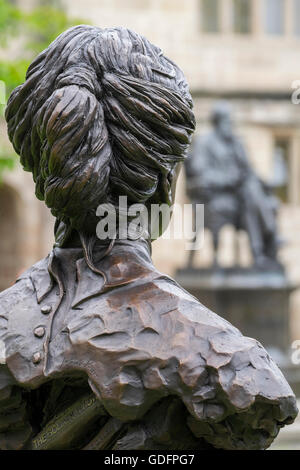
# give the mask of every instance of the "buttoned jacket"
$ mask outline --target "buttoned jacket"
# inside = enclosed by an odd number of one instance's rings
[[[295,418],[296,410],[294,394],[281,373],[262,346],[257,341],[245,337],[229,323],[206,308],[171,279],[154,269],[146,243],[123,242],[116,245],[111,254],[105,257],[97,265],[98,271],[90,270],[79,248],[54,249],[50,255],[36,264],[20,277],[16,284],[0,294],[0,398],[7,399],[7,391],[15,386],[27,389],[34,389],[56,378],[82,374],[110,415],[124,421],[139,420],[155,403],[167,396],[179,396],[195,423],[201,424],[200,434],[212,433],[203,423],[222,423],[238,411],[251,414],[251,408],[257,401],[264,402],[271,415],[275,413],[277,421],[283,423]]]

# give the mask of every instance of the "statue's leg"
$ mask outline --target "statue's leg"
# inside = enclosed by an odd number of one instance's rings
[[[245,209],[244,218],[245,228],[248,235],[252,254],[255,264],[260,265],[265,261],[264,250],[264,244],[262,230],[257,215],[254,210],[252,210],[250,205]]]
[[[198,234],[199,228],[197,225],[196,209],[196,205],[194,202],[192,205],[192,210],[193,224],[195,231],[195,235],[192,242],[193,246],[196,243]],[[187,265],[188,268],[193,268],[195,254],[196,252],[196,250],[190,250],[189,253]]]
[[[239,229],[237,228],[235,232],[234,243],[234,261],[236,266],[239,266],[240,264],[240,251],[239,234]]]
[[[219,228],[215,228],[212,232],[213,242],[213,246],[214,252],[213,256],[214,256],[213,260],[213,264],[216,268],[218,265],[218,257],[219,239],[219,234],[220,230]]]
[[[187,267],[189,268],[193,268],[194,260],[194,258],[196,250],[189,250],[189,253]],[[194,244],[196,242],[197,238],[197,233],[193,239],[192,243]]]
[[[277,235],[277,233],[273,233],[265,237],[265,255],[270,259],[276,261],[277,259],[279,243]]]

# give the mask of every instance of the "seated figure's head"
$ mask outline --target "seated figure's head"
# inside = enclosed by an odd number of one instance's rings
[[[214,105],[211,116],[211,120],[213,125],[217,132],[222,138],[226,140],[230,140],[233,136],[232,120],[231,117],[232,111],[230,106],[227,101],[219,101]]]
[[[9,99],[6,111],[9,136],[25,170],[32,172],[36,187],[36,196],[45,202],[59,222],[65,227],[65,231],[75,230],[86,234],[95,232],[97,206],[106,202],[117,204],[119,196],[128,196],[128,203],[172,203],[172,186],[178,165],[185,157],[195,125],[191,97],[182,71],[145,38],[125,28],[101,29],[84,25],[70,29],[61,35],[33,61],[28,70],[25,83],[14,90]]]

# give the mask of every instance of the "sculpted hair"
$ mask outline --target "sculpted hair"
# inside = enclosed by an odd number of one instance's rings
[[[10,96],[6,110],[9,136],[25,170],[32,172],[36,187],[36,195],[50,208],[53,215],[69,229],[75,229],[82,233],[94,233],[97,220],[95,213],[99,204],[106,202],[117,203],[118,195],[127,195],[129,202],[162,203],[170,204],[173,170],[176,163],[184,159],[195,124],[191,98],[183,74],[177,66],[163,56],[161,50],[139,35],[124,28],[103,29],[82,25],[70,29],[61,35],[33,61],[27,72],[25,83],[15,89]]]

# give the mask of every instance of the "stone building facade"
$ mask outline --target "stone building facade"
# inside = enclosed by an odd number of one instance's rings
[[[237,131],[244,141],[251,160],[258,173],[267,180],[271,180],[275,171],[275,156],[280,154],[285,163],[288,177],[280,192],[282,202],[279,217],[282,235],[287,242],[281,253],[281,257],[292,280],[300,282],[300,193],[300,104],[296,104],[300,95],[300,63],[298,59],[300,47],[300,0],[60,0],[71,16],[84,18],[89,22],[100,27],[125,26],[140,32],[162,48],[165,54],[181,66],[189,82],[194,99],[198,133],[206,132],[209,126],[209,114],[212,106],[216,100],[225,99],[231,103]],[[0,289],[14,281],[16,274],[47,253],[53,241],[52,219],[46,208],[35,199],[31,176],[17,168],[12,172],[6,172],[0,191]],[[155,264],[162,270],[172,275],[178,266],[183,264],[187,256],[183,240],[158,240],[153,247]],[[220,263],[229,264],[233,262],[236,235],[229,229],[225,229],[221,239]],[[294,295],[292,309],[292,333],[295,339],[300,337],[300,291]],[[211,261],[210,235],[206,234],[203,247],[197,254],[197,263],[204,265]],[[239,234],[242,263],[250,262],[246,236]],[[179,179],[177,202],[186,203],[184,174]],[[5,136],[5,128],[2,122],[0,145],[9,145]],[[23,0],[22,5],[29,7],[35,0]],[[291,103],[293,91],[295,104]]]

